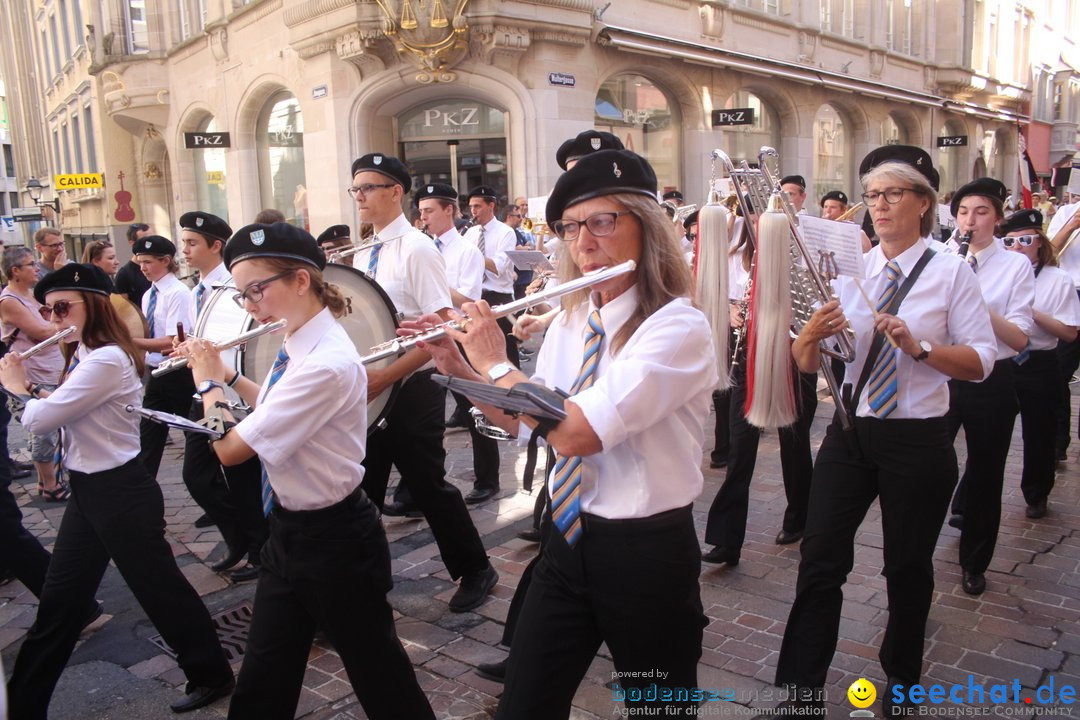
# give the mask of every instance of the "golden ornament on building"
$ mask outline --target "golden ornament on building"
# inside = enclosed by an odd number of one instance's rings
[[[468,50],[467,44],[468,26],[463,12],[469,0],[376,0],[384,15],[383,28],[385,36],[393,42],[397,51],[411,59],[420,70],[415,79],[420,83],[451,82],[457,77],[450,69],[465,56]]]

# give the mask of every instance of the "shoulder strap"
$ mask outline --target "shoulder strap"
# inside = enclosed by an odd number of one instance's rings
[[[862,369],[859,380],[851,397],[853,405],[850,409],[851,415],[854,416],[862,392],[868,380],[874,364],[885,342],[884,334],[876,332]],[[895,315],[902,301],[906,296],[924,268],[936,253],[933,249],[927,247],[907,278],[897,291],[889,305],[885,308],[884,312]]]

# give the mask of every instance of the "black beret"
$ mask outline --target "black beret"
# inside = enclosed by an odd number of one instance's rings
[[[223,260],[230,271],[235,264],[243,260],[263,257],[292,259],[305,262],[321,270],[326,266],[326,256],[313,237],[307,231],[287,223],[279,222],[268,225],[260,224],[250,224],[237,231],[229,241],[224,251]]]
[[[201,211],[191,211],[183,214],[179,220],[180,227],[219,240],[226,243],[232,234],[232,229],[223,219],[213,214]]]
[[[551,222],[560,219],[566,207],[597,197],[619,193],[631,193],[643,195],[656,199],[657,177],[646,159],[628,150],[602,150],[582,157],[573,168],[560,177],[550,195],[546,207],[546,218]]]
[[[1043,228],[1043,218],[1042,214],[1039,210],[1029,209],[1025,209],[1012,213],[999,227],[999,234],[1004,235],[1014,231],[1025,230],[1034,230],[1042,232]]]
[[[794,184],[798,185],[805,190],[806,186],[806,182],[803,176],[799,175],[790,175],[782,178],[780,182],[781,186],[787,184]]]
[[[951,201],[950,208],[953,216],[956,216],[962,199],[969,196],[981,196],[990,199],[998,210],[1000,212],[1008,194],[1005,185],[995,178],[983,177],[972,181],[959,188],[955,193]]]
[[[587,130],[570,139],[566,140],[559,148],[556,153],[556,159],[559,166],[565,171],[569,161],[580,158],[597,151],[604,150],[623,150],[624,146],[617,136],[609,132],[594,130]]]
[[[317,244],[321,245],[326,242],[331,242],[340,239],[348,239],[351,235],[350,227],[346,225],[341,224],[330,226],[319,235],[317,239]]]
[[[661,200],[669,200],[676,199],[681,201],[684,200],[684,196],[680,191],[676,190],[671,190],[664,193]]]
[[[939,175],[933,166],[930,155],[921,148],[905,145],[886,145],[873,150],[865,156],[860,164],[859,171],[860,178],[876,167],[887,162],[898,162],[912,166],[926,178],[936,192],[939,188]]]
[[[412,180],[407,166],[398,158],[380,153],[370,153],[355,160],[352,165],[352,175],[355,176],[358,172],[369,171],[380,173],[402,186],[406,194],[412,189]]]
[[[102,270],[95,266],[75,263],[69,263],[52,272],[45,275],[34,287],[34,296],[40,304],[45,304],[45,296],[50,292],[64,290],[69,290],[91,292],[106,296],[110,294],[112,286],[108,276]]]
[[[848,202],[848,196],[843,192],[836,189],[825,194],[821,199],[820,204],[823,206],[826,201],[831,200],[838,201],[846,205]]]
[[[488,200],[495,201],[497,198],[497,193],[494,188],[487,186],[478,186],[470,190],[466,198],[471,199],[475,197],[479,197]]]
[[[420,200],[431,198],[447,200],[455,203],[458,199],[458,193],[453,187],[447,184],[437,183],[430,183],[432,184],[421,185],[414,195],[414,205],[418,205]]]
[[[133,255],[146,254],[156,256],[174,256],[176,252],[176,246],[168,239],[158,235],[149,235],[138,239],[131,248]]]
[[[684,219],[683,224],[684,229],[688,231],[694,224],[698,222],[699,210],[696,210],[693,212]]]

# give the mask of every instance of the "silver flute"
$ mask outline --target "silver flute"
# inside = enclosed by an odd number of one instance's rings
[[[383,244],[392,238],[356,243],[331,252],[327,257],[327,262],[333,262],[337,260],[355,255],[367,250]]]
[[[632,272],[636,269],[635,261],[629,260],[618,265],[593,271],[573,280],[553,286],[524,297],[519,300],[500,305],[492,309],[496,318],[500,318],[562,296]],[[461,330],[469,318],[459,321],[451,321],[440,324],[424,331],[392,340],[372,347],[367,355],[362,357],[362,364],[367,364],[388,358],[402,355],[416,346],[417,342],[428,342],[445,336],[448,328]]]
[[[232,339],[214,344],[215,350],[219,351],[228,349],[242,345],[255,338],[285,327],[287,322],[284,318],[273,322],[264,324],[254,328]],[[176,357],[167,359],[151,372],[152,377],[159,377],[173,371],[188,367],[188,357]]]
[[[33,346],[22,352],[16,355],[20,360],[24,360],[37,354],[59,343],[65,338],[78,330],[75,326],[71,326],[54,334],[45,340]]]

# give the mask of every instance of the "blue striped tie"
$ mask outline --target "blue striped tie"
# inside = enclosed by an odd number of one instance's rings
[[[196,291],[196,319],[199,316],[206,291],[205,286],[201,281]]]
[[[280,349],[274,364],[271,369],[270,380],[262,397],[264,401],[272,388],[285,372],[289,358],[283,345]],[[275,495],[268,479],[268,475],[264,466],[262,470],[261,481],[261,494],[264,516],[268,516],[273,508]]]
[[[377,244],[372,249],[369,258],[367,273],[370,278],[374,279],[377,271],[379,256],[382,248],[382,244]],[[378,242],[378,238],[377,235],[372,238],[372,242]]]
[[[897,357],[898,349],[883,345],[874,363],[869,381],[868,404],[875,416],[882,418],[888,417],[897,407]],[[898,280],[901,274],[898,264],[891,260],[885,267],[888,281],[878,300],[876,308],[877,312],[882,312],[888,307],[899,288]]]
[[[150,339],[151,338],[155,337],[155,331],[154,318],[157,302],[158,290],[156,286],[152,286],[147,311],[147,318]]]
[[[573,547],[580,538],[582,531],[580,519],[580,486],[582,475],[581,456],[560,457],[556,465],[551,495],[552,501],[552,517],[555,524],[566,540],[569,546]],[[591,312],[588,322],[583,360],[579,374],[571,391],[571,396],[587,389],[593,385],[600,356],[601,346],[605,335],[599,310]]]

